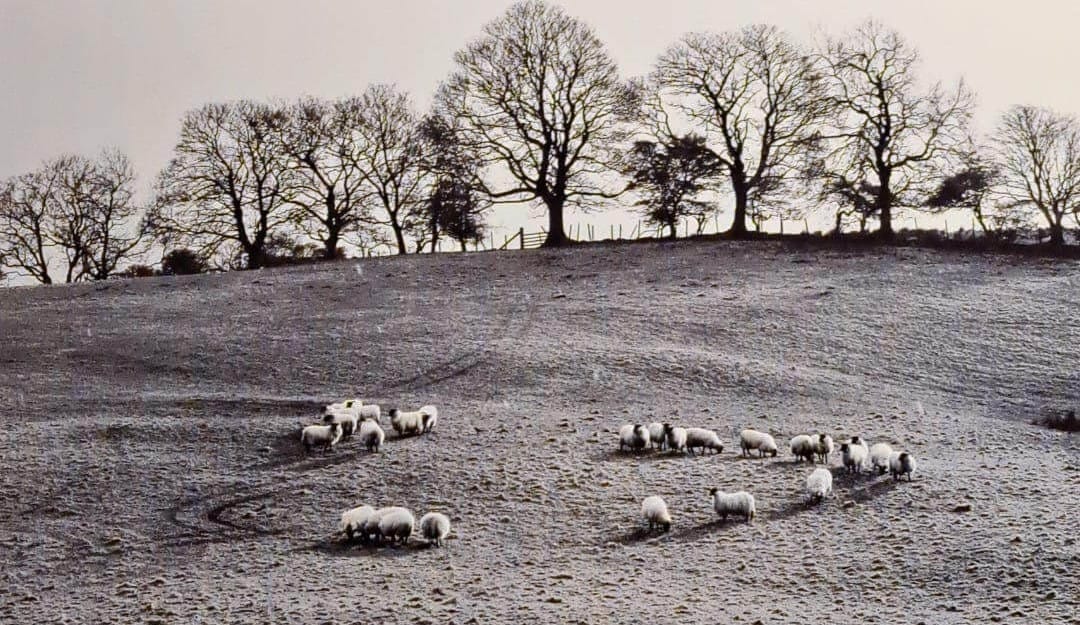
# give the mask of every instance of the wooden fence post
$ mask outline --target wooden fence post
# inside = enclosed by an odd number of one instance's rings
[[[524,250],[525,248],[524,227],[520,227],[518,235],[520,240],[520,249]]]

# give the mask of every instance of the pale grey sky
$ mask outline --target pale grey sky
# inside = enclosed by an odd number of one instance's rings
[[[67,0],[0,0],[0,179],[32,169],[45,159],[66,152],[93,154],[105,146],[115,146],[132,156],[145,189],[169,157],[182,113],[205,102],[243,98],[294,97],[303,94],[330,97],[359,93],[371,82],[395,82],[412,93],[419,107],[427,105],[439,81],[451,70],[452,53],[480,32],[481,26],[513,3],[508,0]],[[603,0],[567,0],[561,6],[594,26],[628,76],[646,73],[657,55],[687,30],[725,30],[760,22],[776,24],[807,42],[818,28],[838,33],[871,16],[901,31],[923,54],[926,76],[951,80],[963,76],[979,94],[979,124],[986,128],[1011,103],[1032,103],[1080,115],[1080,52],[1074,38],[1080,22],[1080,3],[1073,0],[1030,0],[1023,2],[960,0],[737,0],[631,1]],[[504,215],[493,221],[508,225],[516,219]],[[592,219],[604,228],[611,218]]]

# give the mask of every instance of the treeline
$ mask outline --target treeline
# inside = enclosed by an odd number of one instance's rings
[[[733,215],[729,236],[742,238],[769,220],[828,214],[837,234],[853,228],[890,240],[899,211],[969,211],[987,239],[1009,243],[1036,226],[1045,228],[1053,245],[1064,245],[1067,229],[1080,225],[1080,124],[1075,117],[1025,105],[1008,110],[988,137],[976,136],[971,125],[975,96],[966,84],[928,81],[922,74],[917,51],[897,33],[874,21],[809,47],[770,25],[687,35],[660,54],[650,75],[627,80],[591,27],[544,1],[525,0],[485,26],[483,35],[455,54],[455,69],[439,87],[430,112],[417,113],[408,95],[387,84],[371,86],[359,96],[330,101],[307,98],[290,103],[238,102],[206,105],[185,114],[172,159],[158,176],[149,206],[135,204],[134,173],[124,156],[109,151],[94,159],[66,155],[0,186],[0,257],[2,265],[48,283],[59,265],[66,280],[105,279],[154,243],[220,268],[254,268],[298,258],[336,258],[345,244],[364,252],[386,245],[400,253],[435,251],[443,238],[463,247],[484,237],[484,214],[493,204],[517,202],[543,206],[548,216],[547,246],[567,243],[563,217],[567,207],[592,208],[615,200],[635,202],[649,222],[675,236],[677,225],[691,218],[702,228],[720,209],[717,197],[729,198]]]

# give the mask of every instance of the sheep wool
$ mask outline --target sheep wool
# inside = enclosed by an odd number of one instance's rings
[[[389,507],[382,510],[378,524],[378,533],[381,538],[402,544],[406,544],[413,531],[415,520],[411,512],[407,509],[400,507]]]
[[[848,472],[860,473],[867,463],[868,453],[866,446],[851,442],[845,442],[840,445],[840,449],[842,457],[843,465]]]
[[[815,442],[815,452],[820,459],[822,463],[827,464],[829,455],[834,451],[834,446],[833,439],[827,434],[819,434],[817,439]]]
[[[712,450],[716,453],[723,452],[723,445],[717,433],[711,430],[700,428],[687,428],[687,447],[693,456],[694,448],[700,448],[703,455],[706,449]]]
[[[664,424],[664,429],[667,441],[667,448],[672,451],[685,453],[687,450],[687,432],[685,428],[679,427],[674,427],[669,424]]]
[[[912,479],[912,474],[916,471],[917,465],[915,458],[910,454],[906,452],[894,452],[890,457],[890,471],[894,480],[901,480],[905,474],[910,482]]]
[[[436,406],[432,405],[425,405],[419,409],[421,416],[421,420],[422,432],[427,433],[432,431],[437,423],[438,419],[438,410]]]
[[[376,421],[365,420],[360,423],[359,436],[360,441],[368,451],[375,452],[379,451],[385,439],[385,433]]]
[[[356,430],[359,417],[358,413],[347,409],[335,409],[323,415],[323,423],[335,423],[341,426],[343,438],[349,438]]]
[[[648,425],[647,428],[649,432],[651,447],[663,450],[665,444],[666,437],[665,434],[665,428],[664,424],[657,422],[653,422]]]
[[[745,429],[740,432],[740,442],[742,455],[746,456],[750,455],[750,450],[757,450],[759,457],[764,457],[765,454],[770,454],[775,458],[778,452],[778,448],[774,438],[769,434],[751,429]]]
[[[869,454],[871,467],[877,471],[879,475],[885,474],[889,469],[889,460],[894,451],[888,443],[877,443],[870,448]]]
[[[327,425],[311,425],[304,427],[301,433],[301,442],[304,446],[306,450],[310,452],[313,447],[321,447],[324,449],[330,449],[341,439],[341,430],[339,424],[335,423]]]
[[[796,456],[800,461],[804,459],[812,463],[814,462],[815,447],[813,439],[808,435],[799,435],[792,438],[789,445],[792,455]]]
[[[811,502],[819,503],[832,492],[832,474],[828,469],[822,468],[817,468],[808,477],[806,481],[806,491]]]
[[[421,411],[403,412],[395,408],[388,411],[393,429],[401,436],[412,434],[421,434],[424,430],[424,415]]]
[[[431,543],[437,546],[442,546],[450,531],[450,521],[448,517],[441,513],[433,512],[429,512],[422,517],[420,521],[420,531],[422,536]]]
[[[375,511],[371,506],[364,505],[342,512],[339,530],[346,535],[348,540],[351,541],[355,538],[367,539],[364,533],[364,526],[367,520]]]
[[[746,491],[731,493],[720,492],[717,488],[712,488],[709,493],[713,496],[714,509],[725,522],[728,515],[739,515],[744,517],[746,522],[750,522],[756,514],[756,507],[754,497]]]
[[[650,440],[650,435],[647,427],[643,425],[626,424],[621,427],[619,431],[620,445],[620,452],[625,448],[632,450],[643,450],[648,444]]]
[[[649,525],[650,532],[659,526],[665,532],[669,531],[672,524],[672,520],[666,504],[662,498],[658,496],[649,496],[642,501],[642,515]]]

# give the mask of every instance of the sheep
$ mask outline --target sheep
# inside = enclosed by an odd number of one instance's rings
[[[758,450],[760,457],[764,457],[765,453],[770,453],[772,457],[776,457],[778,450],[775,440],[771,435],[751,429],[745,429],[740,432],[740,439],[742,454],[748,457],[750,450]]]
[[[307,452],[310,452],[313,447],[320,446],[327,450],[332,449],[335,444],[341,439],[341,429],[339,423],[331,423],[328,425],[310,425],[303,428],[300,439]]]
[[[391,507],[382,509],[378,525],[378,533],[381,538],[388,539],[393,543],[406,544],[413,531],[415,523],[414,517],[410,511],[401,507]]]
[[[828,457],[834,450],[833,438],[826,434],[819,434],[817,441],[814,442],[815,447],[814,451],[821,460],[822,464],[828,464]]]
[[[860,473],[862,469],[866,466],[868,454],[867,448],[864,444],[860,444],[849,441],[841,444],[840,449],[842,455],[843,465],[848,472]]]
[[[346,511],[342,513],[339,528],[342,533],[346,534],[348,541],[352,541],[357,536],[366,541],[367,535],[364,533],[363,528],[367,520],[375,511],[371,506],[364,505]]]
[[[380,422],[381,414],[380,406],[376,404],[364,404],[359,409],[358,414],[360,420],[372,420],[376,422]]]
[[[687,432],[685,428],[679,427],[674,427],[667,423],[664,423],[664,431],[666,438],[666,444],[668,449],[673,451],[686,453],[687,449]]]
[[[906,452],[893,452],[889,458],[889,465],[893,478],[898,481],[906,474],[909,482],[912,480],[912,475],[917,467],[916,459],[910,454]]]
[[[434,428],[438,419],[438,411],[436,406],[432,405],[427,405],[420,408],[419,411],[422,415],[421,419],[422,423],[422,432],[427,433],[431,432]]]
[[[886,443],[878,443],[870,447],[869,456],[872,469],[876,469],[879,475],[884,475],[889,468],[889,459],[893,452],[891,446]]]
[[[648,425],[647,428],[649,432],[651,447],[658,449],[663,450],[665,445],[665,425],[659,422],[655,422]]]
[[[371,513],[364,521],[360,529],[364,541],[372,540],[377,541],[382,537],[379,531],[379,525],[382,518],[390,508],[380,508]]]
[[[425,410],[434,408],[431,406],[426,406],[417,411],[407,412],[402,412],[395,408],[391,409],[389,413],[391,424],[394,429],[400,436],[404,436],[408,434],[420,434],[428,430],[427,427],[430,422],[431,427],[435,424],[431,419],[431,415]],[[434,417],[437,419],[437,410]]]
[[[324,407],[323,412],[324,416],[334,412],[343,412],[343,411],[359,413],[360,408],[363,406],[363,402],[357,398],[329,404]]]
[[[323,415],[323,423],[336,423],[341,427],[343,438],[349,438],[356,431],[358,422],[360,419],[358,412],[347,409],[341,408],[330,411]]]
[[[446,538],[450,531],[450,520],[446,515],[435,512],[429,512],[422,517],[420,521],[420,527],[421,535],[427,540],[437,546],[442,546]]]
[[[799,435],[792,438],[790,442],[790,449],[792,454],[800,461],[804,459],[812,463],[814,462],[815,447],[813,439],[808,435]]]
[[[619,432],[620,444],[620,452],[625,448],[633,450],[643,450],[650,440],[650,434],[648,428],[643,425],[638,425],[626,424],[620,428]]]
[[[642,501],[642,515],[649,524],[649,530],[652,531],[658,526],[665,532],[669,531],[672,523],[672,520],[665,502],[660,496],[649,496]]]
[[[376,421],[365,420],[360,423],[359,436],[360,442],[371,452],[378,452],[385,439],[385,432]]]
[[[756,509],[754,497],[749,493],[744,491],[740,491],[735,493],[725,493],[720,491],[716,488],[712,488],[709,492],[712,496],[714,501],[714,508],[724,522],[729,514],[736,515],[743,515],[748,523],[753,519],[756,513]]]
[[[687,447],[693,456],[695,447],[700,447],[703,455],[706,449],[711,449],[718,453],[723,452],[723,446],[718,435],[714,431],[702,428],[687,428]]]
[[[819,503],[832,492],[832,474],[828,469],[822,468],[817,468],[808,477],[806,481],[806,489],[810,502],[815,503]]]

